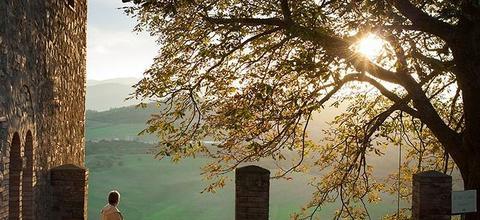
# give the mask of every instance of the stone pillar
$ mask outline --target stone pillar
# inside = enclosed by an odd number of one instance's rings
[[[452,177],[437,171],[425,171],[413,175],[412,216],[412,220],[451,220],[451,204],[452,182]]]
[[[235,220],[268,220],[269,214],[269,200],[270,172],[263,168],[256,166],[248,166],[236,169],[235,174],[236,195],[235,208]]]
[[[69,164],[56,167],[51,170],[51,184],[53,200],[52,203],[52,219],[57,220],[65,219],[74,220],[83,220],[87,219],[87,187],[88,171],[84,168]]]

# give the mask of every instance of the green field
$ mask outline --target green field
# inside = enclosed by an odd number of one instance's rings
[[[130,124],[116,124],[114,125],[108,124],[101,126],[96,127],[89,129],[87,127],[86,135],[88,140],[116,139],[124,140],[130,138],[138,139],[143,140],[153,140],[152,138],[148,138],[144,136],[138,138],[137,134],[145,128],[145,124],[139,123],[134,123]]]
[[[232,183],[215,194],[207,193],[201,194],[202,186],[206,183],[201,180],[198,167],[206,160],[202,159],[190,159],[175,165],[166,160],[162,161],[154,160],[150,154],[132,153],[127,150],[113,151],[114,147],[108,145],[121,144],[125,145],[130,142],[118,142],[89,143],[90,147],[104,147],[110,150],[88,153],[87,160],[87,166],[90,170],[89,179],[89,217],[94,220],[105,203],[105,195],[112,189],[118,189],[122,194],[121,208],[127,219],[199,219],[233,219],[234,209],[234,192]],[[307,178],[299,178],[294,181],[276,181],[272,183],[271,212],[272,219],[288,219],[289,213],[299,208],[302,203],[310,196],[309,190],[304,190]],[[302,187],[297,186],[302,183]]]
[[[86,140],[111,140],[115,139],[126,140],[133,140],[153,142],[156,138],[152,135],[137,136],[145,128],[147,119],[153,114],[157,113],[158,109],[152,104],[150,104],[144,109],[134,107],[134,106],[112,109],[108,111],[100,112],[88,110],[86,113],[87,124],[86,122]]]
[[[89,196],[88,207],[90,219],[98,219],[100,210],[105,203],[106,194],[112,189],[116,189],[121,192],[122,198],[120,207],[126,219],[134,219],[139,220],[148,219],[187,220],[191,219],[202,220],[223,220],[234,219],[234,185],[231,181],[225,188],[214,194],[208,193],[201,194],[204,184],[199,173],[199,167],[207,160],[203,159],[189,159],[177,164],[173,164],[166,160],[161,161],[153,159],[152,155],[143,153],[149,151],[150,145],[135,142],[121,141],[102,141],[97,143],[87,142],[87,166],[90,170],[89,177]],[[272,180],[271,185],[270,210],[270,218],[276,220],[289,219],[290,213],[297,211],[311,196],[312,188],[308,187],[307,183],[311,176],[305,175],[296,175],[293,180]],[[394,211],[393,202],[387,202],[372,207],[372,215],[377,218],[387,211]],[[330,205],[320,211],[320,217],[330,218],[338,207]]]
[[[144,128],[144,123],[150,115],[156,111],[152,108],[141,110],[129,107],[102,112],[87,111],[86,146],[86,165],[89,170],[89,184],[88,209],[89,219],[99,219],[99,212],[106,202],[106,195],[111,189],[118,189],[122,195],[120,208],[127,220],[151,220],[155,219],[174,220],[227,220],[234,219],[234,183],[230,181],[225,188],[214,194],[208,193],[200,194],[205,184],[200,175],[200,166],[205,163],[207,159],[187,159],[178,164],[172,164],[168,159],[159,161],[153,158],[152,154],[146,154],[153,146],[139,141],[148,142],[155,140],[152,136],[137,137],[136,134]],[[307,183],[312,176],[304,174],[293,176],[293,180],[272,180],[270,190],[270,219],[277,220],[288,220],[290,214],[299,210],[309,199],[313,190]],[[371,207],[370,212],[373,220],[388,212],[394,212],[396,207],[394,198]],[[320,210],[320,219],[330,219],[340,204],[329,204]]]

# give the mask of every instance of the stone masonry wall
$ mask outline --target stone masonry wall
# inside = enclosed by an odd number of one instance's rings
[[[66,219],[73,220],[82,220],[86,219],[87,195],[87,185],[83,184],[83,183],[87,182],[88,177],[88,173],[85,168],[79,167],[72,165],[63,165],[52,169],[51,173],[52,197],[53,195],[52,206],[52,216],[51,220],[62,220]],[[82,209],[78,207],[85,207]]]
[[[22,174],[26,174],[29,166],[33,166],[33,178],[20,184],[32,184],[33,192],[19,198],[33,198],[31,202],[19,203],[26,210],[33,208],[34,219],[51,219],[52,199],[52,189],[50,185],[50,169],[65,164],[73,164],[84,167],[84,115],[86,60],[86,0],[1,0],[0,5],[0,184],[0,219],[6,219],[9,214],[9,190],[10,152],[12,138],[17,133],[20,137],[20,149]],[[28,132],[31,132],[33,150],[25,150]],[[32,154],[33,158],[28,160],[28,154]]]
[[[437,171],[425,171],[413,175],[412,200],[412,220],[447,220],[451,219],[451,204],[452,182],[452,177]]]
[[[235,206],[235,220],[269,220],[269,198],[270,176],[270,172],[263,168],[252,165],[236,169],[235,174],[235,185],[236,189]]]

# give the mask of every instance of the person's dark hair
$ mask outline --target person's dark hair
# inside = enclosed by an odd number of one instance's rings
[[[120,197],[120,195],[118,191],[114,190],[110,192],[109,193],[108,198],[108,202],[110,205],[114,205],[118,204]]]

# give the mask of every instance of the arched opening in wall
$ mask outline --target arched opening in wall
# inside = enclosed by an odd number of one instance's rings
[[[21,143],[19,133],[15,133],[13,136],[10,148],[10,152],[9,159],[10,157],[9,168],[9,220],[15,220],[20,219],[21,215],[21,197],[20,197],[22,177],[22,166]]]
[[[24,156],[25,160],[25,165],[23,169],[22,188],[22,216],[24,220],[28,220],[33,219],[33,137],[31,131],[28,131],[25,140]]]

